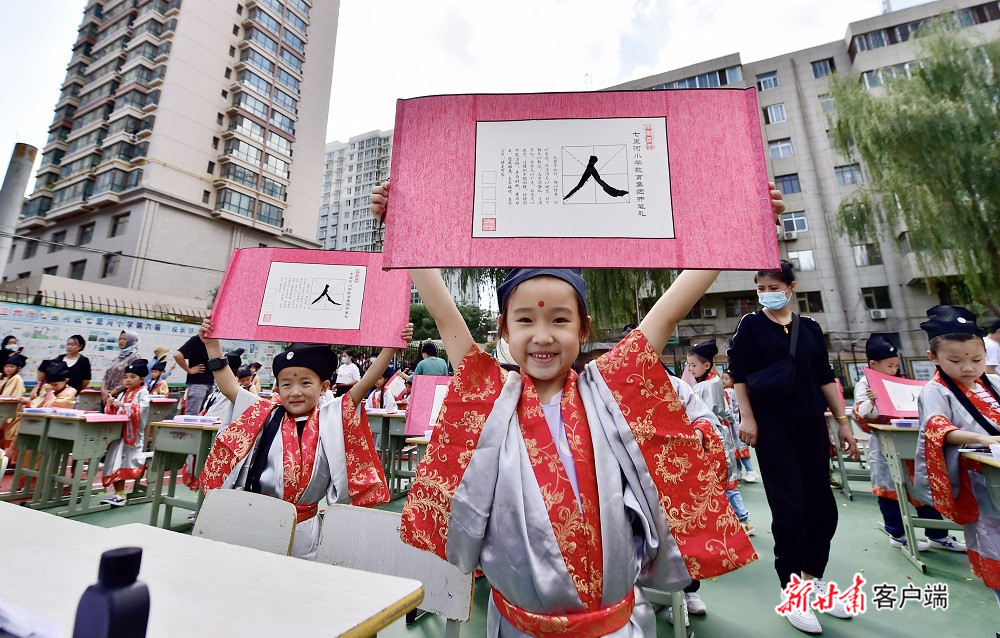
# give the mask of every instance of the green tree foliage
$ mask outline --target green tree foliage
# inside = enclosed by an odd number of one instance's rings
[[[488,331],[496,328],[487,311],[476,306],[459,305],[458,308],[477,343],[485,343],[488,338]],[[414,325],[414,341],[439,340],[440,336],[438,330],[425,305],[421,304],[411,304],[410,320]]]
[[[996,303],[1000,298],[1000,114],[997,103],[1000,98],[1000,40],[974,43],[958,34],[947,16],[923,26],[915,43],[919,64],[911,64],[909,76],[901,69],[883,69],[884,87],[867,92],[854,77],[833,76],[830,93],[836,102],[830,129],[839,153],[862,160],[870,180],[842,202],[838,212],[839,230],[858,242],[878,231],[894,239],[905,230],[921,271],[933,283],[946,285],[960,302],[976,300],[999,313]],[[957,278],[934,278],[950,269],[960,272]]]
[[[618,332],[626,323],[638,323],[651,306],[672,282],[676,272],[667,270],[586,269],[582,273],[588,289],[588,310],[593,318],[592,334],[596,336],[603,331]],[[481,285],[494,291],[510,270],[494,268],[482,269],[457,269],[461,282],[466,285]]]

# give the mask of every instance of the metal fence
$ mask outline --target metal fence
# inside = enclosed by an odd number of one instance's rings
[[[108,298],[43,291],[34,291],[9,286],[4,290],[0,290],[0,301],[45,306],[56,308],[119,315],[126,315],[139,318],[190,323],[199,323],[208,313],[207,309],[202,310],[155,304],[151,305]]]

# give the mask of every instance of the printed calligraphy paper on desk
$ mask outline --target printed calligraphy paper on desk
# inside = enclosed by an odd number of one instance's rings
[[[920,392],[926,381],[914,380],[883,374],[865,367],[864,372],[870,387],[877,395],[875,403],[880,415],[890,418],[914,418],[919,417],[917,402]]]
[[[769,196],[756,93],[751,89],[720,89],[502,95],[448,95],[399,100],[397,107],[392,165],[392,184],[385,242],[386,267],[546,267],[755,269],[778,266],[779,257]]]
[[[375,345],[387,347],[406,347],[400,334],[409,319],[411,281],[406,271],[384,271],[382,253],[268,248],[249,248],[235,250],[226,271],[212,313],[213,337],[350,345]]]

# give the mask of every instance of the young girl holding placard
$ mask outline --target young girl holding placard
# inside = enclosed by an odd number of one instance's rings
[[[413,546],[432,551],[468,573],[480,566],[492,585],[487,624],[488,636],[656,636],[655,619],[636,582],[675,592],[695,580],[732,571],[757,557],[725,497],[726,463],[722,445],[708,420],[688,421],[684,405],[658,358],[675,326],[716,279],[718,271],[687,271],[681,274],[634,331],[609,352],[588,365],[580,377],[570,369],[590,331],[585,285],[578,271],[567,269],[514,269],[499,288],[499,330],[521,372],[508,372],[477,346],[437,269],[411,270],[413,281],[436,323],[456,371],[403,512],[402,539]],[[385,214],[389,184],[372,189],[372,213],[380,220]],[[780,192],[771,190],[773,208],[784,210]]]

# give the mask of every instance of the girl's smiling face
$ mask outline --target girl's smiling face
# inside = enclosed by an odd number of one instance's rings
[[[556,277],[538,276],[523,282],[514,289],[508,298],[505,313],[497,320],[501,335],[508,343],[511,355],[523,372],[532,379],[541,399],[545,402],[563,387],[568,372],[579,354],[581,345],[585,342],[590,328],[590,317],[581,317],[577,294],[570,284]]]

